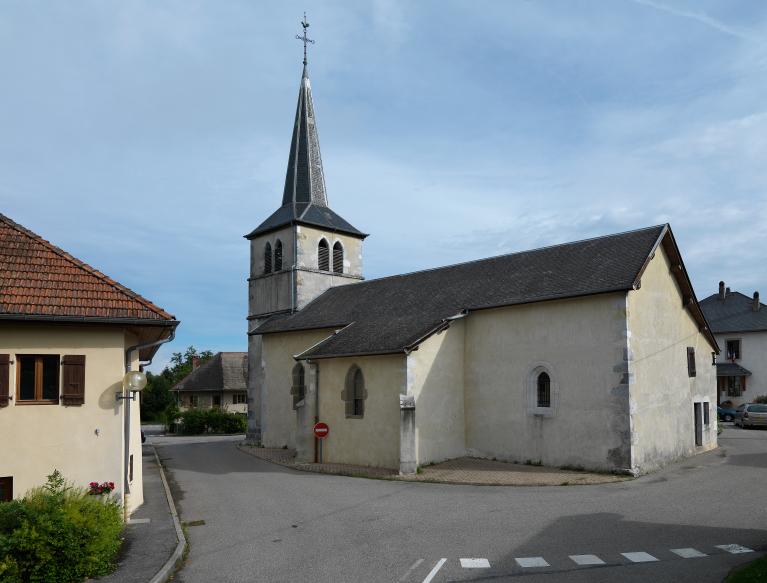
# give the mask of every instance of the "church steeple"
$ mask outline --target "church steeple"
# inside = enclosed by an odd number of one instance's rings
[[[328,207],[324,176],[311,88],[305,57],[292,136],[282,204],[306,204],[310,203],[323,207]]]

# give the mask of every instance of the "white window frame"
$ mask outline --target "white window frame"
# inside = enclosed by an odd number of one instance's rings
[[[542,362],[538,362],[533,364],[525,382],[525,387],[528,415],[544,417],[554,417],[557,412],[559,403],[560,387],[557,381],[558,377],[550,363]],[[538,376],[544,372],[548,374],[550,381],[550,407],[538,407]]]

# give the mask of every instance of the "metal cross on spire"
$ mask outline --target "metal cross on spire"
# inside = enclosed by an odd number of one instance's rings
[[[303,41],[304,45],[304,55],[303,64],[307,66],[307,43],[314,44],[314,40],[308,38],[307,34],[307,30],[310,25],[306,18],[306,14],[304,11],[304,17],[301,23],[303,30],[303,35],[296,35],[296,39]]]

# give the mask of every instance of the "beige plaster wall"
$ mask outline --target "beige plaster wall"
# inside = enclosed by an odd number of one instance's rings
[[[179,409],[183,412],[192,408],[191,401],[192,395],[196,395],[198,399],[197,409],[209,409],[213,407],[213,396],[220,396],[221,400],[221,409],[227,412],[245,414],[247,413],[247,403],[234,403],[234,393],[230,391],[225,392],[199,391],[184,391],[179,393]],[[241,392],[246,395],[246,390]]]
[[[473,312],[465,320],[465,408],[467,449],[473,455],[523,462],[529,460],[553,466],[569,465],[595,469],[613,470],[625,463],[628,437],[627,388],[622,385],[625,339],[625,293],[615,293],[568,300],[546,302]],[[538,411],[534,403],[535,371],[547,369],[552,381],[552,408]]]
[[[265,447],[296,447],[296,419],[297,413],[292,407],[292,370],[296,363],[293,356],[302,352],[333,333],[333,329],[263,335],[262,340],[262,362],[263,384],[260,391],[261,397],[260,407],[262,442]]]
[[[321,239],[325,238],[329,245],[331,264],[331,270],[333,269],[332,256],[332,250],[335,243],[340,242],[344,249],[344,274],[361,277],[363,272],[362,255],[362,239],[306,225],[298,225],[297,229],[298,247],[298,267],[304,269],[316,269],[318,265],[318,245]]]
[[[21,497],[28,489],[43,484],[47,475],[57,469],[69,480],[80,486],[86,486],[91,481],[115,481],[117,494],[122,496],[124,441],[123,407],[132,406],[131,431],[131,452],[134,456],[134,476],[131,495],[127,503],[129,512],[143,502],[141,463],[140,422],[138,401],[117,403],[114,394],[121,391],[124,371],[124,350],[130,340],[120,328],[1,324],[0,329],[0,353],[9,353],[14,362],[11,366],[11,385],[14,398],[9,406],[0,410],[0,443],[6,444],[0,450],[0,475],[13,477],[14,497]],[[80,406],[18,404],[15,398],[16,384],[16,354],[85,355],[85,404]]]
[[[670,271],[671,265],[665,252],[660,246],[642,276],[640,289],[628,293],[627,300],[629,340],[630,400],[632,436],[632,467],[635,473],[645,473],[676,459],[713,448],[717,446],[716,389],[716,373],[711,354],[714,349],[699,331],[697,324],[682,305],[682,295]],[[711,421],[703,436],[704,446],[696,448],[694,441],[694,426],[693,405],[694,401],[709,401],[711,410]],[[695,348],[697,377],[689,378],[687,366],[687,350],[690,346]]]
[[[319,361],[319,398],[320,420],[329,424],[330,432],[323,444],[324,461],[328,463],[340,463],[399,469],[399,450],[400,418],[399,395],[405,392],[406,364],[404,354],[353,358],[324,359]],[[355,363],[362,371],[368,396],[365,403],[365,413],[363,419],[346,419],[345,406],[342,395],[347,372]]]
[[[422,465],[464,456],[466,452],[464,409],[464,352],[465,320],[457,320],[448,329],[429,338],[407,356],[407,393],[415,397],[415,431],[417,464]]]
[[[720,334],[716,336],[721,352],[718,358],[719,362],[727,362],[726,353],[726,340],[735,339],[741,339],[741,352],[742,358],[735,362],[752,372],[752,375],[746,378],[746,389],[740,397],[733,397],[727,396],[727,390],[722,390],[720,397],[721,402],[730,400],[735,408],[742,403],[753,402],[756,396],[767,395],[767,332],[743,332],[731,334]]]

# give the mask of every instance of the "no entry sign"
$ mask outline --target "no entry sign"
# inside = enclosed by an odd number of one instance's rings
[[[314,425],[313,429],[315,437],[319,439],[325,438],[329,433],[329,426],[323,422],[319,422]]]

